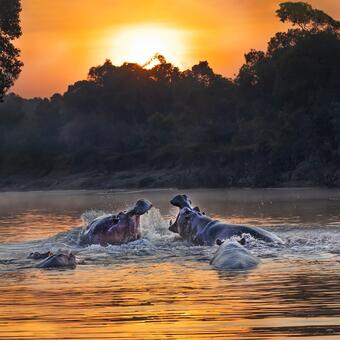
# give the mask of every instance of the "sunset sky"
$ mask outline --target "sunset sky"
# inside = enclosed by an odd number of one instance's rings
[[[108,58],[115,64],[119,65],[124,61],[138,62],[142,64],[157,51],[163,54],[172,62],[182,69],[189,67],[201,60],[208,60],[215,71],[232,78],[242,63],[244,53],[252,48],[265,49],[267,41],[275,32],[285,30],[285,26],[275,17],[275,10],[282,1],[277,0],[90,0],[22,0],[22,22],[23,36],[15,43],[22,51],[22,59],[25,65],[18,81],[12,90],[23,97],[50,96],[56,92],[64,93],[68,85],[85,78],[90,67],[101,64]],[[311,0],[307,2],[323,10],[335,18],[340,20],[340,0]]]

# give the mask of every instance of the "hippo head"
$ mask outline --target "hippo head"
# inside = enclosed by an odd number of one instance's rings
[[[197,220],[197,217],[202,217],[202,213],[198,207],[193,208],[191,205],[191,202],[186,195],[177,195],[169,202],[173,205],[179,208],[180,210],[176,219],[175,223],[170,222],[169,231],[180,234],[184,239],[190,238],[193,226]]]
[[[142,199],[137,201],[134,207],[124,212],[120,212],[118,215],[114,216],[114,219],[113,224],[125,229],[126,231],[130,231],[132,234],[135,233],[139,233],[140,231],[140,216],[146,213],[151,209],[152,205],[149,201]]]
[[[45,252],[47,253],[34,252],[29,254],[28,258],[35,259],[33,260],[43,259],[51,256],[54,254],[50,251]]]
[[[151,209],[152,205],[149,201],[141,199],[136,202],[135,206],[126,211],[120,212],[116,215],[108,214],[109,215],[100,216],[91,222],[82,233],[80,236],[79,245],[93,244],[100,244],[104,246],[111,244],[120,244],[130,242],[139,239],[141,235],[140,230],[140,217]]]
[[[52,255],[45,259],[41,262],[37,264],[36,268],[55,268],[64,267],[75,268],[76,266],[76,259],[75,255],[71,253],[69,254],[68,254],[61,253],[56,255]]]
[[[173,205],[181,209],[185,207],[192,208],[191,206],[191,202],[188,198],[187,195],[183,194],[184,195],[178,195],[173,198],[170,202]]]
[[[112,220],[109,224],[109,228],[101,234],[97,235],[99,243],[103,245],[108,244],[116,244],[125,243],[139,239],[141,237],[140,226],[140,216],[146,213],[151,209],[152,205],[149,201],[142,199],[137,201],[134,207],[126,211],[122,212],[112,217]],[[105,223],[103,226],[105,227]]]
[[[138,200],[133,208],[129,209],[126,213],[127,216],[138,216],[142,215],[146,213],[150,210],[152,206],[151,202],[148,201],[143,199],[139,199],[141,200]]]
[[[138,230],[139,232],[139,226],[140,216],[146,213],[151,209],[152,205],[149,201],[143,199],[139,199],[136,203],[134,207],[129,209],[129,210],[122,212],[112,218],[115,220],[113,222],[121,226],[130,227],[127,229],[132,230]]]

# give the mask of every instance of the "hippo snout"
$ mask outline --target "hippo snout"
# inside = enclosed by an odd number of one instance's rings
[[[133,210],[134,214],[138,215],[142,215],[149,211],[152,207],[152,203],[150,201],[143,199],[137,201],[134,209]]]
[[[185,207],[191,208],[191,202],[186,195],[182,194],[184,195],[177,195],[169,202],[173,205],[181,209]]]

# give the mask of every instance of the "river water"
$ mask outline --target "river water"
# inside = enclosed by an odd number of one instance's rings
[[[176,193],[183,193],[176,190],[130,191],[73,191],[0,193],[0,339],[7,339],[272,339],[295,338],[340,339],[340,191],[316,189],[284,189],[244,190],[190,190],[186,192],[194,203],[213,218],[228,222],[261,226],[276,233],[285,241],[285,245],[267,245],[251,239],[247,246],[251,252],[261,258],[261,264],[251,271],[223,272],[210,267],[209,261],[217,248],[192,246],[167,230],[169,220],[175,218],[178,209],[167,203]],[[142,218],[143,239],[126,245],[102,247],[96,246],[81,248],[76,245],[81,225],[104,212],[116,212],[133,205],[138,198],[148,198],[155,207]],[[34,268],[36,262],[26,258],[31,251],[75,252],[78,264],[75,270],[47,270]]]

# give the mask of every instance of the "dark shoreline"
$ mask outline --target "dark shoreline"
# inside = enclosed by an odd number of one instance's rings
[[[63,175],[59,174],[52,174],[44,176],[30,176],[20,175],[5,177],[0,177],[0,192],[13,191],[21,191],[74,190],[119,190],[142,189],[160,189],[167,188],[190,189],[204,188],[208,189],[225,188],[327,188],[340,188],[340,183],[336,183],[332,186],[316,182],[312,180],[291,180],[269,183],[265,185],[258,183],[252,178],[241,178],[233,179],[226,177],[222,180],[215,174],[203,179],[204,175],[195,171],[179,171],[175,172],[171,170],[140,170],[136,171],[122,171],[111,174],[106,174],[94,172],[89,172],[74,174]]]

